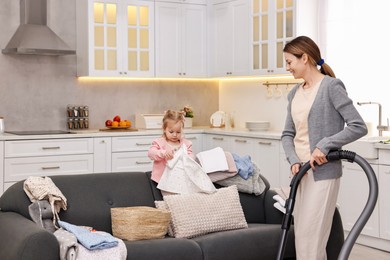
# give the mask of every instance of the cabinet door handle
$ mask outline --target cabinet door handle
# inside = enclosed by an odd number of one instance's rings
[[[222,137],[214,137],[211,139],[220,141],[224,140]]]
[[[196,137],[186,137],[187,140],[196,140],[198,138]]]
[[[42,147],[43,150],[57,149],[60,149],[60,146],[55,146],[51,147]]]
[[[265,142],[259,141],[258,144],[263,145],[270,145],[273,143],[269,142]]]
[[[136,143],[137,146],[149,146],[152,144],[150,143]]]
[[[136,161],[136,164],[150,164],[153,162],[149,161]]]
[[[47,170],[60,169],[60,166],[53,166],[51,167],[42,167],[41,166],[42,170]]]
[[[239,139],[235,139],[235,142],[246,143],[247,143],[247,140]]]

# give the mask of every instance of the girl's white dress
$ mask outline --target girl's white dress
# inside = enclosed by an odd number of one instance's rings
[[[184,143],[175,153],[173,158],[167,162],[166,167],[160,180],[157,187],[161,190],[173,193],[184,194],[188,194],[201,192],[208,193],[212,193],[216,191],[216,189],[208,176],[199,164],[193,159],[189,156],[187,152],[187,148]]]

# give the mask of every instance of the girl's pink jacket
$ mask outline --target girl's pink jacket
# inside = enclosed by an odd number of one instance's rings
[[[167,161],[164,157],[163,155],[164,155],[166,151],[172,150],[171,146],[169,146],[165,138],[166,137],[160,137],[152,142],[152,146],[150,148],[148,152],[148,157],[152,160],[154,161],[153,166],[151,178],[154,181],[158,183],[160,180],[165,169]],[[194,157],[192,151],[192,142],[184,138],[181,139],[181,144],[185,144],[186,145],[188,154],[192,157]]]

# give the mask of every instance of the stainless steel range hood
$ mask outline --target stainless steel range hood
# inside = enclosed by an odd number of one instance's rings
[[[77,53],[73,50],[58,36],[47,26],[47,0],[20,0],[20,25],[15,33],[7,45],[2,51],[3,54],[24,54],[47,55],[55,55],[53,56],[75,54]]]

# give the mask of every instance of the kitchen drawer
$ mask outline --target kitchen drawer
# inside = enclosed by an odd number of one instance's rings
[[[68,155],[60,156],[38,157],[12,158],[5,158],[4,163],[5,173],[4,178],[4,182],[13,182],[23,180],[31,176],[67,175],[91,173],[93,172],[93,154],[86,154],[84,155]]]
[[[40,156],[61,155],[80,154],[93,153],[93,138],[73,138],[71,139],[44,139],[34,140],[12,141],[5,141],[5,158],[20,157]]]
[[[384,165],[390,165],[390,150],[386,149],[379,149],[379,164]]]
[[[113,153],[112,156],[112,172],[124,172],[145,171],[152,171],[153,161],[147,156],[147,152],[143,151],[144,152],[129,152]]]
[[[152,144],[152,141],[156,139],[159,136],[155,136],[131,137],[126,136],[124,137],[113,137],[112,140],[112,152],[122,152],[143,151],[148,151]]]

